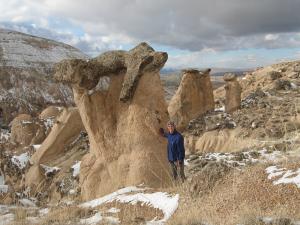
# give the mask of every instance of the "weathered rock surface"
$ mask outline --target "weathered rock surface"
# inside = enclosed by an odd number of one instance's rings
[[[66,108],[59,116],[56,121],[51,131],[47,137],[42,144],[38,151],[35,152],[31,158],[31,166],[29,170],[26,174],[25,182],[27,186],[31,186],[34,191],[38,184],[46,178],[44,174],[43,169],[40,165],[51,165],[54,160],[66,154],[65,147],[74,141],[79,135],[82,130],[84,130],[82,122],[77,108]]]
[[[170,180],[166,155],[166,140],[160,137],[157,131],[159,127],[164,126],[168,119],[167,107],[164,98],[164,94],[159,75],[159,71],[167,61],[167,54],[162,52],[155,52],[147,43],[142,43],[128,52],[120,51],[113,51],[105,53],[89,61],[64,61],[57,65],[55,77],[59,80],[71,84],[73,89],[75,102],[78,107],[84,126],[88,134],[90,143],[90,152],[82,158],[80,176],[81,190],[83,199],[91,199],[106,194],[123,186],[145,184],[154,187],[160,187],[168,184]],[[103,79],[107,81],[103,88]]]
[[[11,142],[16,144],[19,146],[26,146],[36,144],[41,144],[49,134],[56,118],[60,113],[62,108],[51,106],[44,109],[38,117],[33,117],[27,114],[21,114],[16,117],[11,123]]]
[[[76,58],[87,59],[88,57],[76,49],[68,45],[42,38],[36,37],[21,33],[2,29],[0,29],[0,106],[3,110],[4,118],[4,122],[7,126],[11,120],[19,114],[29,114],[33,116],[48,105],[59,105],[63,106],[72,105],[73,101],[71,89],[65,85],[55,83],[52,77],[53,65],[58,62],[64,59]]]
[[[20,114],[12,121],[11,134],[11,141],[17,144],[19,144],[25,146],[29,145],[34,137],[36,136],[37,131],[39,127],[35,120],[30,115],[26,114]]]
[[[214,109],[214,103],[213,90],[209,75],[210,69],[204,71],[200,71],[192,69],[183,71],[183,76],[179,87],[176,93],[171,100],[169,105],[168,110],[170,117],[177,125],[177,129],[182,130],[187,126],[189,121],[209,111]]]
[[[50,106],[48,107],[42,111],[39,115],[39,119],[46,120],[50,118],[56,118],[60,113],[62,109],[58,107],[54,106]]]
[[[223,76],[225,83],[226,81],[225,88],[226,92],[225,97],[225,112],[230,113],[234,112],[235,111],[240,108],[241,104],[241,94],[242,90],[240,85],[235,74],[229,73],[228,73]]]

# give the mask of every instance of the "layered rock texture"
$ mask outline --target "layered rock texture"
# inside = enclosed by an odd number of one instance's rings
[[[183,76],[179,87],[177,91],[171,100],[169,105],[168,110],[170,117],[177,125],[177,129],[182,130],[187,126],[190,120],[195,118],[209,111],[214,109],[214,100],[212,84],[210,78],[210,69],[203,71],[192,69],[183,70]]]
[[[4,116],[4,123],[7,124],[16,116],[22,113],[34,115],[48,105],[73,105],[72,93],[70,88],[64,85],[55,83],[52,78],[53,64],[65,59],[71,59],[76,58],[87,59],[88,57],[76,49],[68,45],[49,40],[28,35],[8,30],[0,29],[0,103]]]
[[[167,186],[170,182],[166,153],[166,140],[158,135],[157,129],[167,124],[168,116],[167,107],[164,98],[164,92],[161,84],[159,72],[167,60],[167,54],[163,52],[155,52],[147,43],[142,43],[129,51],[113,51],[107,52],[89,61],[79,60],[65,60],[57,65],[55,77],[57,80],[71,84],[73,89],[75,102],[78,108],[85,128],[88,134],[90,143],[90,152],[82,158],[80,177],[81,192],[83,199],[91,199],[105,194],[124,186],[143,184],[155,187]]]
[[[225,112],[230,113],[234,112],[235,111],[241,107],[241,96],[242,90],[241,86],[237,80],[237,78],[235,74],[231,73],[226,73],[223,78],[226,83],[224,88],[225,88],[226,93],[225,96]]]

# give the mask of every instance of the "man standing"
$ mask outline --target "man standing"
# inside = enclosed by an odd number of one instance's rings
[[[179,167],[179,170],[180,176],[183,182],[185,180],[184,167],[185,150],[184,147],[184,139],[183,137],[176,129],[174,122],[170,121],[169,121],[167,125],[168,132],[165,132],[163,128],[159,128],[161,129],[159,131],[162,136],[167,138],[168,140],[168,144],[167,148],[168,154],[168,159],[170,163],[172,170],[174,179],[176,180],[178,176],[178,172],[177,171]]]

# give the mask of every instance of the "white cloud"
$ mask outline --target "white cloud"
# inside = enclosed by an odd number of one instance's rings
[[[215,1],[207,0],[191,0],[187,2],[180,0],[103,0],[12,0],[8,1],[0,0],[1,4],[0,15],[0,21],[6,20],[19,22],[30,21],[40,26],[48,26],[44,19],[53,18],[59,18],[64,19],[78,26],[91,36],[104,37],[110,36],[111,39],[125,42],[136,43],[142,41],[163,45],[167,45],[192,51],[199,51],[206,48],[218,50],[230,50],[263,47],[268,48],[299,47],[300,43],[295,36],[300,30],[300,2],[296,0],[291,0],[287,2],[280,0],[254,0],[250,1],[238,0]]]
[[[84,0],[0,0],[0,26],[8,22],[10,23],[10,28],[24,32],[59,40],[75,46],[91,55],[97,55],[105,50],[127,48],[136,44],[141,41],[147,41],[152,45],[167,46],[176,49],[183,49],[191,52],[170,55],[167,65],[171,67],[193,67],[218,64],[219,67],[236,67],[256,65],[261,62],[268,62],[268,59],[251,54],[245,53],[242,57],[238,55],[220,55],[220,52],[226,52],[230,50],[262,48],[273,49],[300,47],[300,0],[294,0],[283,1],[279,0],[254,0],[250,1],[238,0],[215,1],[207,0],[192,0],[186,1],[178,0]]]
[[[279,36],[274,34],[269,34],[265,35],[265,40],[268,41],[272,41],[277,40]]]

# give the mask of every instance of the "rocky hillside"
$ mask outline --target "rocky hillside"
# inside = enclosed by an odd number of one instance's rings
[[[0,129],[0,224],[10,225],[17,224],[61,225],[65,224],[84,225],[114,224],[191,225],[300,225],[300,155],[300,122],[299,118],[300,104],[299,62],[282,63],[259,69],[240,78],[230,74],[225,77],[225,86],[213,91],[212,85],[208,85],[210,74],[197,71],[186,71],[174,99],[182,112],[179,116],[188,115],[198,106],[197,113],[186,121],[187,125],[183,130],[186,152],[185,166],[186,180],[167,182],[170,178],[166,154],[167,142],[158,133],[159,128],[165,126],[168,117],[167,106],[163,100],[163,89],[159,76],[159,71],[167,59],[166,53],[156,52],[144,42],[129,51],[110,51],[90,60],[64,60],[56,66],[55,80],[72,83],[76,107],[49,107],[37,116],[21,114],[15,117],[10,130]],[[238,107],[228,109],[228,97],[239,101]],[[207,102],[208,89],[214,100]],[[204,110],[207,105],[212,106]]]
[[[65,44],[9,30],[0,29],[0,104],[4,114],[4,120],[6,124],[10,122],[13,117],[20,113],[27,113],[34,114],[49,105],[69,105],[73,104],[72,94],[70,88],[61,84],[55,84],[51,77],[53,65],[58,62],[64,59],[76,58],[87,59],[88,57],[75,48]]]

